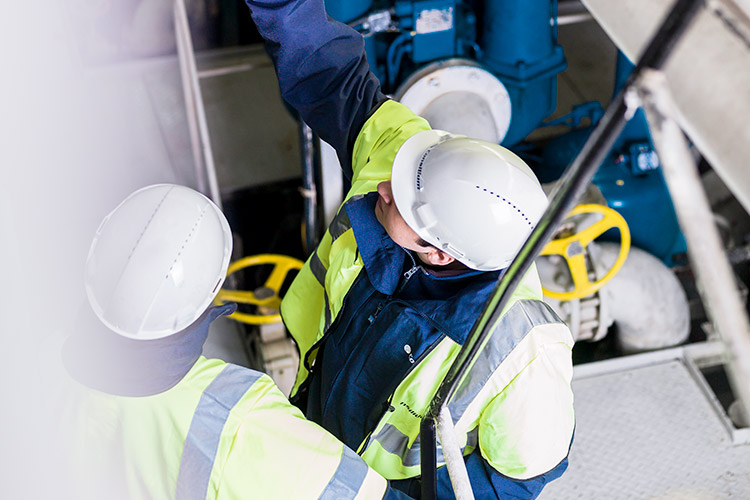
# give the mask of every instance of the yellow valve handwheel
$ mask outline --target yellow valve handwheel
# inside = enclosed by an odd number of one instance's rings
[[[543,288],[544,295],[559,300],[570,300],[589,296],[598,290],[615,276],[626,260],[630,246],[630,233],[626,221],[618,212],[605,206],[593,204],[585,204],[576,206],[567,217],[589,213],[599,213],[603,218],[575,234],[550,241],[539,255],[559,255],[564,258],[568,266],[574,285],[574,289],[567,292],[558,292]],[[585,249],[588,244],[607,231],[614,228],[618,228],[621,236],[620,251],[614,264],[611,268],[602,278],[593,282],[589,280],[585,256]]]
[[[263,286],[254,291],[245,291],[221,289],[214,300],[218,304],[229,302],[254,305],[259,307],[279,310],[281,302],[280,290],[289,272],[293,270],[298,270],[302,268],[304,263],[298,259],[282,255],[270,254],[261,254],[245,257],[230,264],[227,271],[227,276],[239,270],[254,266],[273,264],[274,268]],[[275,323],[282,321],[279,313],[273,314],[254,314],[235,312],[228,317],[241,322],[256,325]]]

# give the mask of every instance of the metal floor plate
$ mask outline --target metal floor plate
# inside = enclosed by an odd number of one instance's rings
[[[651,365],[574,378],[573,387],[576,400],[577,427],[568,470],[561,478],[547,486],[539,498],[547,500],[570,499],[678,499],[701,500],[750,498],[750,445],[734,445],[730,434],[684,360],[671,359]]]

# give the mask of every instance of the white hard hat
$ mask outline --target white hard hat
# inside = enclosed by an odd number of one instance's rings
[[[438,130],[430,130],[415,134],[404,143],[395,156],[392,169],[392,190],[397,208],[408,225],[423,239],[472,269],[484,271],[502,269],[508,266],[541,217],[547,205],[547,199],[536,177],[527,165],[513,153],[499,145]]]
[[[232,250],[232,234],[225,217],[215,204],[201,194],[184,186],[160,184],[143,188],[130,195],[106,217],[98,229],[90,248],[85,271],[86,292],[92,308],[101,321],[113,331],[126,337],[145,340],[165,337],[184,329],[197,320],[210,305],[224,281]]]

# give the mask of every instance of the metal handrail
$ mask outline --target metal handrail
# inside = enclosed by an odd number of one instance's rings
[[[199,79],[187,13],[184,0],[174,0],[174,21],[179,63],[187,111],[188,123],[195,165],[197,186],[199,191],[206,193],[206,179],[208,182],[208,193],[213,202],[221,209],[222,204],[204,104]]]
[[[640,78],[645,69],[659,69],[664,65],[676,44],[703,4],[703,0],[676,0],[672,9],[651,40],[625,85],[608,106],[601,120],[594,129],[578,155],[568,168],[551,197],[549,206],[512,263],[500,279],[459,353],[440,386],[422,423],[421,429],[424,433],[421,438],[422,480],[422,498],[426,500],[436,498],[435,448],[434,421],[440,417],[442,407],[450,403],[460,384],[498,322],[513,292],[518,286],[534,260],[551,238],[559,225],[585,191],[591,180],[626,124],[637,110],[625,98],[629,90]],[[441,439],[444,455],[455,456],[456,449],[446,449],[446,439]],[[466,491],[466,485],[454,485],[454,491]],[[453,429],[452,423],[444,428]],[[426,465],[431,468],[430,472],[425,470]],[[472,498],[470,493],[464,498]],[[458,465],[464,467],[462,460]]]
[[[750,322],[736,286],[729,259],[723,245],[708,198],[702,186],[696,163],[684,134],[674,118],[676,109],[663,72],[650,71],[643,74],[637,89],[637,97],[645,111],[656,149],[659,155],[666,183],[672,196],[673,204],[688,245],[688,252],[699,285],[698,289],[710,317],[727,348],[727,371],[731,386],[744,408],[746,415],[750,415]]]

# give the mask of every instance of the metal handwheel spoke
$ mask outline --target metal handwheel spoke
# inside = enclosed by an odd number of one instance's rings
[[[269,277],[264,284],[265,287],[274,290],[278,294],[288,274],[291,270],[300,269],[294,263],[286,262],[277,262]]]
[[[566,257],[573,281],[576,288],[590,288],[593,284],[589,279],[586,263],[585,254],[581,253],[571,257]]]
[[[303,265],[302,261],[288,256],[271,254],[261,254],[259,255],[245,257],[230,264],[227,275],[249,267],[264,265],[274,265],[273,270],[262,286],[254,291],[246,291],[222,289],[216,297],[216,302],[220,303],[228,301],[257,306],[265,309],[264,314],[251,314],[238,311],[228,316],[234,320],[249,324],[258,325],[281,322],[281,317],[278,312],[268,314],[269,310],[279,311],[281,303],[280,291],[289,272],[301,269]]]
[[[222,289],[217,295],[216,299],[225,302],[235,302],[243,304],[262,305],[262,301],[256,298],[253,292],[249,291],[231,290]]]
[[[556,255],[565,256],[566,248],[570,242],[570,238],[564,238],[562,239],[550,241],[540,253],[540,255]]]
[[[580,232],[576,238],[584,247],[609,230],[615,228],[619,228],[618,222],[610,213],[605,215],[601,220],[597,221],[593,224]]]

